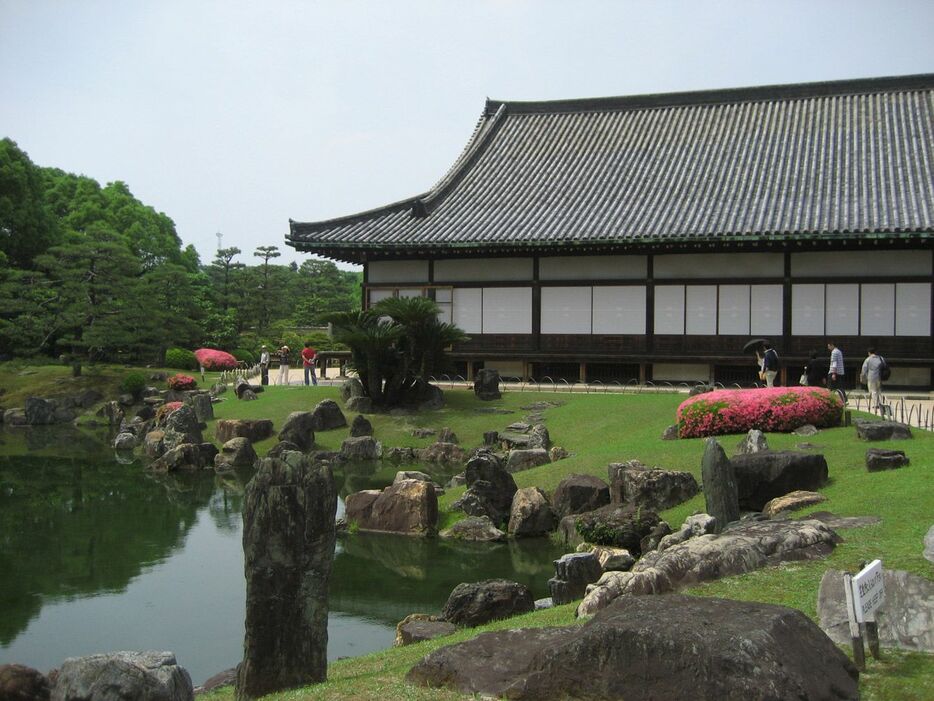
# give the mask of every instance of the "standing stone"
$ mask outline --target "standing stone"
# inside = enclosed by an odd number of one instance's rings
[[[599,581],[602,571],[598,558],[593,552],[566,554],[554,562],[556,576],[548,580],[552,600],[555,605],[561,605],[580,599],[584,596],[587,585]]]
[[[198,394],[188,396],[188,402],[192,407],[199,422],[203,423],[214,419],[214,412],[210,394]]]
[[[499,390],[500,378],[498,371],[484,368],[479,371],[476,376],[474,382],[474,391],[477,398],[484,401],[488,401],[502,398]]]
[[[714,438],[707,438],[704,453],[702,460],[702,481],[706,504],[706,513],[717,519],[720,530],[729,523],[739,519],[738,491],[737,484],[730,461],[722,448]]]
[[[769,450],[767,439],[761,430],[755,429],[750,429],[744,439],[737,445],[736,452],[739,454],[749,454],[761,452]]]
[[[298,446],[303,451],[311,450],[315,442],[315,435],[314,430],[316,422],[313,412],[303,411],[296,411],[289,414],[283,426],[278,435],[279,441],[288,441]]]
[[[541,536],[555,530],[558,524],[558,519],[544,492],[539,487],[528,487],[519,490],[514,494],[508,527],[508,531],[515,537],[530,537]]]
[[[338,404],[334,400],[326,399],[318,403],[313,411],[314,418],[313,425],[314,430],[324,431],[347,426],[347,421]]]
[[[238,672],[236,697],[238,701],[255,698],[277,691],[325,681],[327,664],[328,587],[335,549],[337,492],[329,464],[314,463],[298,452],[285,452],[282,457],[262,460],[255,476],[246,487],[243,510],[243,545],[247,588],[244,657]]]
[[[32,426],[41,425],[49,425],[55,423],[55,417],[56,405],[54,401],[42,398],[34,397],[26,397],[24,411],[27,424]]]

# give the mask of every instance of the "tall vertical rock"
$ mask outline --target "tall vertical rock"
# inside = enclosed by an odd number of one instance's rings
[[[246,488],[243,512],[243,543],[247,589],[244,658],[238,670],[236,699],[252,699],[274,692],[326,680],[327,650],[328,588],[334,554],[337,493],[330,467],[326,464],[312,464],[302,453],[287,451],[278,458],[267,458],[261,461],[257,473]]]
[[[731,522],[739,519],[739,513],[738,490],[734,472],[729,459],[720,445],[714,438],[707,438],[704,453],[702,460],[702,479],[706,505],[706,512],[717,519],[718,531]]]

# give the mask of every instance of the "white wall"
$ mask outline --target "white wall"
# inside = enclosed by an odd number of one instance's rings
[[[685,278],[702,279],[719,279],[761,277],[784,277],[784,262],[782,253],[697,253],[686,254],[656,255],[653,260],[654,278],[659,279]]]
[[[434,261],[434,281],[439,283],[448,282],[489,282],[531,280],[533,267],[531,258],[495,258],[491,259],[448,259]]]
[[[369,283],[416,282],[428,282],[428,260],[413,260],[411,261],[382,261],[372,262],[367,265],[367,278]]]
[[[603,280],[644,279],[647,274],[647,256],[641,255],[632,256],[572,256],[542,257],[539,261],[539,276],[541,280]]]
[[[823,279],[831,277],[853,277],[928,275],[932,274],[932,258],[934,252],[927,250],[912,250],[908,251],[855,251],[800,253],[793,253],[791,257],[791,274],[797,277],[815,277]]]
[[[652,368],[652,376],[654,381],[695,381],[710,382],[712,378],[711,366],[706,364],[653,363]]]

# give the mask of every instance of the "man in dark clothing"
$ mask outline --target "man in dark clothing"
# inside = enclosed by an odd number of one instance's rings
[[[771,347],[770,341],[763,343],[764,352],[763,355],[762,368],[765,378],[767,387],[773,387],[778,371],[779,363],[777,351]]]
[[[828,366],[825,361],[821,360],[816,351],[811,351],[809,357],[808,363],[805,367],[805,372],[808,386],[824,386],[828,372]]]

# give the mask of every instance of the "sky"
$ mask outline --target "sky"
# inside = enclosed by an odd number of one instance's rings
[[[289,220],[314,221],[352,214],[422,193],[440,179],[465,146],[487,99],[538,100],[624,95],[934,72],[934,0],[643,0],[331,0],[327,2],[164,0],[0,0],[0,137],[10,137],[37,163],[92,177],[103,184],[121,179],[141,201],[170,216],[184,245],[193,244],[206,264],[219,246],[240,248],[249,265],[256,246],[277,245],[283,254],[277,263],[309,259],[284,245]]]

